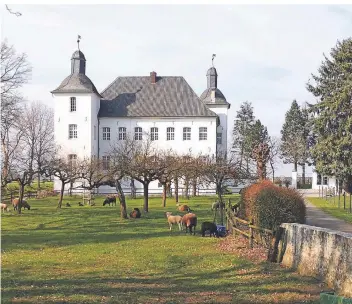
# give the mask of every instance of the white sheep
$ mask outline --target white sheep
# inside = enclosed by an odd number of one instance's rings
[[[182,229],[182,216],[176,215],[172,215],[171,216],[172,212],[166,212],[166,214],[170,228],[170,232],[172,229],[172,225],[174,224],[178,224],[180,232]]]
[[[2,212],[9,211],[7,204],[3,203],[0,204],[0,205]]]

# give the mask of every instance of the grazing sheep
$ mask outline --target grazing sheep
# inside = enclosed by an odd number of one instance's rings
[[[22,208],[30,210],[30,206],[27,202],[26,200],[22,200],[22,204],[20,204],[19,198],[14,198],[16,199],[13,199],[12,203],[14,210],[18,210],[18,208],[22,209]]]
[[[171,232],[172,228],[173,223],[174,224],[178,224],[180,232],[182,229],[182,216],[176,215],[172,215],[171,216],[172,212],[166,212],[166,217],[167,217],[170,229]]]
[[[191,210],[187,205],[183,204],[179,205],[181,204],[178,204],[176,205],[178,210],[182,212],[191,212]]]
[[[66,207],[71,207],[70,203],[66,203]]]
[[[195,230],[197,223],[197,217],[196,215],[192,213],[187,213],[189,214],[185,214],[182,218],[182,224],[185,225],[186,229],[186,233],[187,233],[187,229],[189,229],[191,235],[192,233],[192,227],[193,229],[193,235],[195,235]]]
[[[106,198],[103,203],[103,207],[104,206],[108,204],[110,207],[110,204],[113,205],[117,206],[116,205],[116,196],[110,196],[106,197]]]
[[[211,237],[212,235],[218,237],[219,237],[219,233],[218,233],[216,224],[211,222],[203,222],[201,225],[201,233],[203,238],[205,236],[205,231],[209,231],[209,236]]]
[[[139,209],[140,208],[134,208],[134,210],[130,213],[130,217],[133,218],[139,218],[141,217],[141,213]]]
[[[90,206],[95,206],[95,203],[91,203]]]
[[[84,204],[80,202],[77,204],[80,206],[84,206]]]
[[[2,212],[9,211],[7,204],[3,203],[1,203],[1,206],[0,204]]]

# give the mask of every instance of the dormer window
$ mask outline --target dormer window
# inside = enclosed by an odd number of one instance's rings
[[[71,97],[70,100],[70,112],[75,112],[76,110],[76,97]]]

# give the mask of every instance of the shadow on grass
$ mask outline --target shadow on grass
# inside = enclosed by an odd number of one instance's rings
[[[15,298],[29,299],[29,303],[36,303],[37,297],[47,298],[49,303],[55,302],[55,296],[62,294],[67,298],[79,295],[89,297],[81,303],[93,303],[96,296],[103,297],[114,297],[113,303],[151,303],[155,302],[166,303],[186,303],[193,299],[192,303],[303,303],[317,303],[314,299],[300,302],[296,299],[307,294],[302,285],[312,283],[312,278],[291,278],[285,282],[285,278],[281,275],[270,277],[261,277],[266,270],[271,269],[270,265],[264,263],[241,276],[246,278],[239,279],[238,271],[243,268],[243,264],[220,270],[204,272],[187,272],[187,268],[182,269],[178,273],[168,272],[152,276],[134,276],[114,278],[97,277],[97,273],[89,273],[84,277],[72,279],[26,280],[17,277],[15,281],[10,280],[5,274],[3,278],[3,289],[4,287],[3,300],[9,300]],[[293,286],[282,286],[282,283],[293,284]],[[284,295],[294,293],[295,297]],[[280,302],[276,301],[281,293]],[[290,274],[287,270],[283,273]],[[123,298],[126,302],[120,302]]]

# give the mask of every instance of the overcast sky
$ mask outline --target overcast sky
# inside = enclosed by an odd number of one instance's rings
[[[255,115],[267,126],[270,135],[279,136],[284,117],[293,99],[297,99],[301,105],[305,100],[313,103],[314,99],[304,86],[312,73],[316,73],[324,54],[328,54],[337,41],[349,37],[352,32],[352,6],[312,5],[253,5],[247,6],[231,5],[48,5],[11,5],[11,9],[22,13],[21,17],[12,16],[2,8],[2,39],[6,38],[18,51],[27,53],[29,62],[33,65],[32,79],[23,89],[23,94],[30,100],[38,100],[52,106],[53,100],[50,91],[56,88],[70,72],[70,57],[77,48],[76,39],[78,34],[82,36],[81,48],[87,60],[87,74],[100,92],[118,76],[145,76],[154,70],[161,76],[183,76],[199,96],[206,87],[206,71],[211,65],[211,54],[216,53],[214,64],[219,74],[218,86],[231,104],[229,116],[229,130],[233,128],[233,120],[241,102],[248,101],[253,104]],[[284,166],[278,174],[290,175],[292,166]]]

